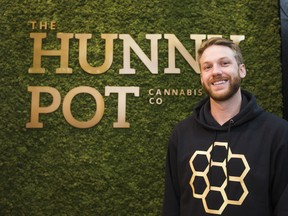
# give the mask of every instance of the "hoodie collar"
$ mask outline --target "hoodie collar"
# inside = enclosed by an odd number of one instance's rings
[[[256,102],[256,98],[250,93],[244,90],[241,90],[242,100],[240,111],[239,113],[232,118],[233,122],[233,126],[240,125],[254,118],[264,111],[263,110],[263,109],[258,106]],[[195,111],[195,117],[198,122],[205,127],[216,130],[227,130],[230,120],[225,123],[225,124],[221,126],[213,117],[211,113],[210,102],[209,97],[207,97],[201,101],[196,107],[194,113]]]

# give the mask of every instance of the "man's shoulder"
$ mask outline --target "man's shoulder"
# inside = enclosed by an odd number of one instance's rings
[[[280,128],[284,129],[288,131],[288,121],[270,112],[264,111],[260,116],[264,121],[270,125],[275,128]]]
[[[190,115],[185,118],[181,120],[176,124],[175,128],[181,128],[179,129],[183,128],[187,128],[187,127],[192,125],[196,122],[195,119],[194,115],[192,114]]]

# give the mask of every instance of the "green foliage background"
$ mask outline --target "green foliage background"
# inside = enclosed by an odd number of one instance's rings
[[[199,77],[178,52],[176,64],[181,70],[181,74],[164,74],[164,68],[168,66],[167,41],[163,38],[165,33],[175,34],[191,54],[195,54],[194,45],[190,38],[190,34],[218,34],[228,37],[233,34],[246,36],[245,41],[241,42],[241,46],[248,70],[248,75],[242,86],[254,93],[262,107],[281,117],[282,111],[279,22],[278,13],[278,2],[269,0],[208,0],[164,0],[145,0],[141,1],[125,0],[80,0],[49,0],[45,1],[35,0],[0,0],[1,47],[0,56],[1,83],[0,88],[1,106],[0,153],[0,215],[155,215],[160,215],[163,192],[166,145],[174,124],[189,115],[193,107],[203,96],[165,96],[161,105],[149,105],[148,89],[200,89]],[[103,63],[103,42],[100,38],[101,33],[130,34],[148,56],[150,52],[150,41],[145,39],[145,34],[162,34],[162,38],[159,42],[159,73],[153,76],[135,54],[131,55],[131,66],[136,69],[136,75],[119,75],[119,69],[123,67],[123,41],[116,39],[114,45],[114,60],[112,66],[106,73],[99,75],[89,75],[82,70],[78,62],[78,40],[70,39],[70,53],[69,66],[74,69],[71,75],[55,74],[55,70],[59,65],[59,57],[44,57],[42,63],[46,70],[46,74],[28,74],[28,68],[32,66],[33,50],[33,40],[29,38],[29,32],[47,32],[48,36],[44,43],[44,49],[59,49],[59,42],[56,38],[56,32],[75,33],[92,33],[93,37],[89,42],[89,63],[95,67]],[[50,86],[56,88],[63,98],[72,88],[85,85],[95,88],[104,96],[105,86],[140,86],[140,97],[128,96],[126,119],[132,126],[128,129],[114,129],[113,124],[117,119],[117,94],[105,98],[105,113],[100,123],[90,129],[78,129],[71,126],[64,119],[61,107],[53,113],[39,116],[44,125],[44,129],[26,129],[25,124],[30,120],[31,96],[27,90],[27,86]],[[95,103],[89,94],[81,94],[73,100],[72,111],[76,119],[88,120],[94,115]],[[56,30],[31,30],[30,20],[43,21],[56,20]],[[51,99],[47,95],[40,100],[45,105],[51,103]]]

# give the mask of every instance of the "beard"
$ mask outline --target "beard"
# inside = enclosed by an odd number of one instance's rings
[[[237,76],[233,78],[229,77],[229,85],[227,90],[224,91],[226,92],[221,93],[213,92],[210,87],[203,83],[202,84],[204,90],[210,97],[211,98],[215,101],[224,101],[229,99],[237,93],[240,87],[241,81],[241,80],[240,76]]]

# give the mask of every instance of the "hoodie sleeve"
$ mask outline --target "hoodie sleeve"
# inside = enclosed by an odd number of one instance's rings
[[[278,144],[276,149],[273,155],[272,160],[271,169],[272,167],[272,185],[271,189],[272,195],[272,201],[274,208],[274,212],[273,216],[287,216],[288,214],[288,126],[286,123],[283,127],[287,129],[280,135],[278,134],[279,139],[277,139]]]
[[[163,206],[163,210],[162,215],[165,216],[179,216],[180,214],[180,207],[179,205],[180,201],[178,177],[177,162],[177,151],[176,144],[177,136],[175,130],[171,137],[168,144],[168,148],[166,158],[166,167],[165,184],[164,201]]]
[[[286,184],[286,187],[282,194],[282,195],[279,201],[278,202],[277,206],[274,212],[274,216],[287,216],[288,214],[288,204],[287,206],[288,198],[288,187]]]

